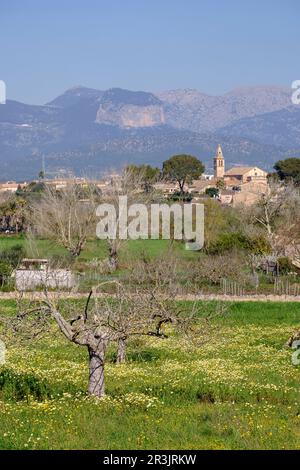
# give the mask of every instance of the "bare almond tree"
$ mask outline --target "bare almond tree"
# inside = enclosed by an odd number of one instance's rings
[[[70,180],[68,184],[63,188],[56,190],[55,187],[47,185],[39,200],[34,201],[31,206],[31,228],[35,235],[55,241],[59,245],[63,246],[70,254],[72,258],[78,257],[84,247],[89,236],[94,236],[96,228],[96,208],[100,201],[99,192],[95,186],[88,184],[81,188],[77,185],[75,181]]]
[[[251,223],[257,224],[263,229],[273,253],[274,254],[279,256],[284,254],[285,244],[281,243],[282,239],[282,233],[288,231],[293,223],[294,217],[300,209],[300,199],[299,190],[291,184],[284,184],[276,182],[271,182],[268,188],[261,196],[256,205],[255,205],[245,212],[249,222]]]
[[[143,171],[136,172],[131,166],[125,168],[120,176],[112,177],[110,184],[106,189],[103,195],[103,202],[114,206],[116,213],[116,218],[115,225],[116,236],[114,239],[110,238],[107,239],[109,255],[108,258],[108,263],[111,270],[117,269],[119,264],[119,255],[122,244],[126,238],[126,234],[120,233],[120,220],[123,214],[119,203],[120,201],[120,197],[125,196],[127,197],[127,204],[128,208],[131,204],[140,203],[148,204],[153,194],[143,190],[143,186],[144,178]]]
[[[254,221],[261,226],[266,234],[272,250],[272,254],[277,258],[281,256],[288,257],[296,268],[300,268],[300,232],[299,228],[300,220],[300,195],[299,188],[295,187],[292,183],[279,183],[275,181],[270,183],[269,189],[261,198],[258,204],[250,209],[250,214],[254,217]],[[300,339],[300,330],[298,329],[292,333],[285,346],[291,347],[294,341]]]
[[[13,330],[16,337],[22,335],[32,340],[38,337],[42,333],[48,330],[54,320],[60,331],[70,342],[87,348],[89,357],[89,377],[88,390],[89,394],[101,397],[105,395],[105,385],[104,372],[107,348],[112,343],[117,344],[118,354],[118,362],[124,362],[126,354],[126,341],[133,336],[153,336],[159,338],[167,338],[166,325],[171,324],[182,329],[188,322],[188,317],[173,299],[152,290],[129,290],[119,283],[112,281],[115,288],[114,294],[107,295],[103,291],[104,285],[112,282],[103,283],[93,288],[85,299],[76,300],[70,296],[66,297],[64,293],[49,291],[45,284],[43,292],[37,293],[23,292],[19,293],[17,314],[12,318],[1,318],[1,322],[6,321],[6,330]]]

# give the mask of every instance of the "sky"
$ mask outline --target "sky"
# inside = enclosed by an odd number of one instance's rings
[[[46,103],[73,86],[81,85],[98,89],[118,87],[134,90],[158,91],[181,88],[195,88],[207,94],[218,95],[240,86],[269,85],[291,86],[293,80],[300,79],[299,58],[300,28],[300,0],[78,0],[0,0],[0,79],[5,81],[7,89],[7,98],[34,104]]]

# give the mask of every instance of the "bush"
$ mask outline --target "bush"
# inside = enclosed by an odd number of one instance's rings
[[[234,251],[232,251],[221,255],[205,256],[201,257],[195,265],[193,276],[195,284],[200,284],[207,283],[211,285],[219,285],[223,278],[225,279],[242,283],[246,280],[247,276],[246,276],[244,259],[240,254]]]
[[[239,232],[233,232],[231,233],[224,233],[220,235],[217,239],[209,248],[207,252],[211,254],[222,254],[237,248],[239,248],[258,255],[261,254],[266,254],[270,252],[270,246],[268,242],[264,237],[260,236],[255,237],[251,238]]]
[[[254,254],[259,255],[263,255],[270,254],[272,250],[268,241],[265,237],[261,236],[255,236],[257,237],[250,238],[249,241],[249,251]]]
[[[4,250],[0,253],[0,261],[9,265],[13,268],[16,268],[19,264],[21,260],[25,257],[25,251],[22,245],[15,245],[10,248],[8,248]]]
[[[182,194],[182,193],[178,191],[179,192],[174,192],[173,194],[169,196],[169,200],[173,201],[177,201],[190,202],[193,198],[192,194],[186,192]]]
[[[2,261],[0,261],[0,288],[1,288],[7,284],[8,284],[8,280],[10,280],[11,272],[12,272],[12,268],[9,264]]]
[[[210,197],[215,198],[219,196],[219,189],[214,187],[210,187],[212,188],[208,188],[205,190],[205,194],[209,196]]]
[[[17,401],[30,398],[31,397],[37,400],[42,400],[50,397],[50,392],[46,383],[47,382],[42,381],[32,374],[28,373],[24,374],[15,372],[8,368],[3,368],[5,369],[0,370],[0,397],[5,399]]]
[[[242,234],[238,232],[231,233],[225,233],[221,234],[215,242],[211,245],[207,251],[211,254],[222,254],[228,251],[230,251],[236,248],[249,249],[250,246],[248,238]]]
[[[277,260],[278,264],[279,273],[283,275],[286,274],[291,273],[289,272],[295,271],[295,269],[292,264],[289,258],[285,257],[282,257]]]

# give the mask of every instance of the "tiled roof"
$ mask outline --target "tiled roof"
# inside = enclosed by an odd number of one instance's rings
[[[230,175],[228,176],[235,175],[243,175],[250,171],[251,170],[255,169],[257,167],[233,167],[225,172],[225,176]]]

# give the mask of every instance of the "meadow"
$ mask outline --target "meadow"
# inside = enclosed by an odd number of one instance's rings
[[[162,259],[166,260],[170,259],[177,264],[177,272],[180,285],[183,293],[240,295],[244,294],[253,295],[259,294],[266,295],[288,295],[299,296],[300,290],[300,271],[294,275],[290,276],[281,272],[275,292],[274,277],[260,271],[258,289],[246,260],[246,253],[237,249],[225,252],[223,259],[214,264],[214,260],[218,260],[218,255],[211,255],[203,251],[190,251],[185,249],[185,244],[180,241],[168,240],[127,240],[122,242],[119,253],[119,265],[116,271],[110,272],[107,268],[101,269],[101,262],[105,267],[108,256],[108,246],[106,240],[88,239],[81,253],[75,260],[71,260],[70,256],[65,248],[48,239],[30,239],[23,235],[0,235],[0,254],[18,248],[22,249],[22,257],[35,258],[46,258],[55,266],[72,268],[73,272],[77,274],[79,292],[85,293],[90,291],[91,287],[98,283],[111,279],[123,280],[128,284],[128,278],[135,269],[137,263],[143,263],[145,259],[153,261],[155,266],[159,266]],[[14,283],[12,278],[8,274],[6,283],[0,283],[0,291],[14,291]],[[205,270],[202,269],[202,279],[195,277],[195,270],[200,263],[204,262]],[[222,270],[221,279],[216,276],[218,270]],[[205,279],[206,269],[210,266],[208,277]],[[234,266],[241,263],[240,267],[232,268],[225,266]],[[226,287],[222,284],[221,280],[226,280]],[[240,253],[238,260],[235,256],[238,252]]]
[[[50,240],[44,239],[37,239],[31,240],[22,235],[18,236],[0,236],[0,252],[9,249],[18,245],[23,247],[27,257],[45,258],[58,257],[62,258],[67,257],[67,251],[62,247]],[[123,242],[120,251],[120,262],[124,265],[128,261],[144,253],[146,253],[153,257],[158,256],[162,253],[167,251],[171,244],[170,240],[128,240]],[[96,258],[102,260],[106,258],[108,254],[107,242],[96,238],[88,240],[82,252],[76,261],[75,267],[83,263],[88,262]],[[174,242],[172,245],[180,255],[186,259],[198,257],[200,252],[193,252],[187,251],[182,243]]]
[[[199,330],[196,321],[192,335],[187,336],[171,331],[169,339],[138,338],[129,342],[128,363],[120,365],[114,364],[115,348],[110,347],[106,373],[107,396],[100,400],[88,397],[85,392],[87,384],[87,354],[85,349],[68,343],[53,325],[50,332],[36,341],[24,341],[18,344],[12,338],[7,345],[7,363],[0,368],[0,449],[300,449],[300,366],[293,366],[291,360],[292,351],[282,347],[293,330],[299,325],[300,303],[242,302],[230,304],[226,315],[216,318],[212,329],[205,342],[198,342]],[[16,312],[14,301],[0,300],[1,314],[12,315]],[[212,301],[204,305],[205,312],[216,307]]]

